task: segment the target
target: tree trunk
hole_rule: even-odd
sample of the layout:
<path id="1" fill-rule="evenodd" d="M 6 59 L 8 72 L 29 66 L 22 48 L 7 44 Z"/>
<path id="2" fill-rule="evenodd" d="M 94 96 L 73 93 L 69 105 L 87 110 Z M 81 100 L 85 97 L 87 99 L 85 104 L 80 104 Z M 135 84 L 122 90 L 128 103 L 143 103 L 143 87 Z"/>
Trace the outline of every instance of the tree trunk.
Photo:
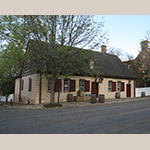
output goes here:
<path id="1" fill-rule="evenodd" d="M 55 98 L 54 90 L 55 84 L 54 80 L 52 78 L 52 81 L 50 83 L 50 103 L 53 104 L 54 104 Z"/>

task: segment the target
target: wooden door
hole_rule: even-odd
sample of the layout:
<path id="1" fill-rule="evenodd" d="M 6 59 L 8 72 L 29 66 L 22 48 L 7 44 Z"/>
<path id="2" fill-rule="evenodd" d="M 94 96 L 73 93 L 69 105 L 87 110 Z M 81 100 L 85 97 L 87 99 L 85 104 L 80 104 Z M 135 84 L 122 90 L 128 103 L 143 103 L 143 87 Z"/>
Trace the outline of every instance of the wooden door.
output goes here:
<path id="1" fill-rule="evenodd" d="M 126 93 L 127 97 L 131 97 L 131 86 L 132 85 L 128 84 L 126 86 Z"/>
<path id="2" fill-rule="evenodd" d="M 98 98 L 98 83 L 94 82 L 92 82 L 92 87 L 91 94 L 96 94 Z"/>

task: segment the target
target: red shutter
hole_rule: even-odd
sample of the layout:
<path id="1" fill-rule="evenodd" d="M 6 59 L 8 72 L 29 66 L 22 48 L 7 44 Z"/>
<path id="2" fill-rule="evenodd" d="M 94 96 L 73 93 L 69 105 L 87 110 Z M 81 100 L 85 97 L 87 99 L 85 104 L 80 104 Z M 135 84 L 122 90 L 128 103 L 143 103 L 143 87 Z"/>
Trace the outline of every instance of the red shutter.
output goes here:
<path id="1" fill-rule="evenodd" d="M 32 89 L 32 80 L 33 79 L 29 78 L 29 91 L 33 90 Z"/>
<path id="2" fill-rule="evenodd" d="M 121 91 L 124 91 L 124 82 L 121 82 Z"/>
<path id="3" fill-rule="evenodd" d="M 76 80 L 70 80 L 70 92 L 75 92 Z"/>
<path id="4" fill-rule="evenodd" d="M 116 90 L 116 82 L 112 82 L 112 92 L 115 92 Z"/>
<path id="5" fill-rule="evenodd" d="M 61 91 L 61 79 L 57 79 L 55 85 L 55 92 L 58 92 L 59 90 L 60 87 L 60 93 Z"/>
<path id="6" fill-rule="evenodd" d="M 90 92 L 90 81 L 85 80 L 85 92 Z"/>

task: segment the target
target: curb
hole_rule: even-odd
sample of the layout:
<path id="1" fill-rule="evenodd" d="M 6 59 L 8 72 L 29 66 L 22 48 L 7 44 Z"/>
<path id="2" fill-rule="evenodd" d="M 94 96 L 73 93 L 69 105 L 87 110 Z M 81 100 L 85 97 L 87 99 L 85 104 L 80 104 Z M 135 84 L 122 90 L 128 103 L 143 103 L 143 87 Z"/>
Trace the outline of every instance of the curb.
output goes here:
<path id="1" fill-rule="evenodd" d="M 54 108 L 52 109 L 59 108 L 66 108 L 81 107 L 96 106 L 107 105 L 120 103 L 131 102 L 141 101 L 150 99 L 150 97 L 144 97 L 142 98 L 138 98 L 122 99 L 115 99 L 105 100 L 105 102 L 103 103 L 98 103 L 100 102 L 94 103 L 92 103 L 88 101 L 87 103 L 85 102 L 82 103 L 81 101 L 81 103 L 79 102 L 80 103 L 76 102 L 75 103 L 69 102 L 61 103 L 62 105 L 62 107 L 49 107 L 49 109 L 52 108 L 50 109 Z M 26 109 L 48 109 L 46 108 L 41 104 L 35 105 L 14 106 L 10 106 L 5 104 L 0 103 L 0 105 L 2 105 L 7 108 L 11 108 Z"/>

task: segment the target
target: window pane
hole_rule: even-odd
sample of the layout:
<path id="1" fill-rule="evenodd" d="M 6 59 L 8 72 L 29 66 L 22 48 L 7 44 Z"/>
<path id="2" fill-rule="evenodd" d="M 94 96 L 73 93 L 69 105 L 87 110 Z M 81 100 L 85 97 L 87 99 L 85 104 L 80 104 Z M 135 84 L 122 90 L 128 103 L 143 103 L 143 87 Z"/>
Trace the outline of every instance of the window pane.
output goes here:
<path id="1" fill-rule="evenodd" d="M 108 83 L 108 91 L 112 91 L 112 82 L 110 80 Z"/>
<path id="2" fill-rule="evenodd" d="M 84 80 L 79 80 L 79 91 L 84 91 Z"/>
<path id="3" fill-rule="evenodd" d="M 64 79 L 64 92 L 69 92 L 70 86 L 70 79 Z"/>

